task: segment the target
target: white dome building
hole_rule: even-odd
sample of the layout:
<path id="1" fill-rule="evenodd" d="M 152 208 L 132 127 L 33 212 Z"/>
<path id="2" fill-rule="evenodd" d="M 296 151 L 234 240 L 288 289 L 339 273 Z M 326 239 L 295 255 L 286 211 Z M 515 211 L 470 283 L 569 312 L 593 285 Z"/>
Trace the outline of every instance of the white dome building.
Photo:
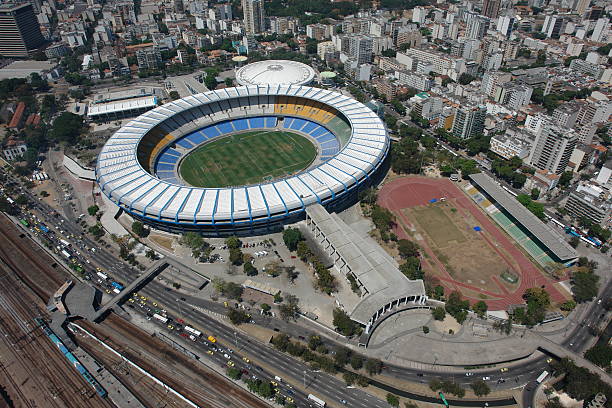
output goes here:
<path id="1" fill-rule="evenodd" d="M 246 65 L 240 68 L 236 73 L 236 80 L 239 84 L 244 86 L 253 85 L 259 86 L 276 85 L 307 85 L 311 83 L 315 77 L 315 73 L 314 69 L 307 65 L 299 62 L 288 60 L 265 60 Z"/>

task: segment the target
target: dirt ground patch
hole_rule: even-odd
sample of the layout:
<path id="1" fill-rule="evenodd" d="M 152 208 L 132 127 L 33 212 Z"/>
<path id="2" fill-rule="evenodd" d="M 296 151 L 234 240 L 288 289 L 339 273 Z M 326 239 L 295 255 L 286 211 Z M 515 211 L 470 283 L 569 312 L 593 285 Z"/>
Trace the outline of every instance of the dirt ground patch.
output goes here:
<path id="1" fill-rule="evenodd" d="M 153 242 L 158 245 L 171 252 L 174 252 L 173 248 L 172 243 L 173 245 L 174 238 L 169 237 L 161 235 L 153 234 L 152 234 L 147 238 Z"/>
<path id="2" fill-rule="evenodd" d="M 242 299 L 245 301 L 254 305 L 259 304 L 265 303 L 271 306 L 273 306 L 274 297 L 265 293 L 249 288 L 245 288 L 243 292 Z"/>
<path id="3" fill-rule="evenodd" d="M 415 207 L 409 210 L 404 210 L 409 216 L 411 211 L 414 219 L 418 220 L 418 223 L 434 242 L 436 246 L 443 248 L 448 246 L 453 243 L 462 243 L 466 241 L 466 238 L 447 215 L 441 205 L 431 205 L 429 206 Z"/>
<path id="4" fill-rule="evenodd" d="M 401 210 L 406 216 L 417 228 L 417 232 L 421 233 L 436 257 L 441 262 L 448 273 L 454 280 L 485 289 L 497 288 L 499 279 L 492 280 L 511 268 L 485 238 L 483 231 L 475 231 L 476 222 L 469 217 L 456 210 L 452 201 L 443 203 L 436 203 Z M 504 281 L 503 286 L 511 285 Z"/>

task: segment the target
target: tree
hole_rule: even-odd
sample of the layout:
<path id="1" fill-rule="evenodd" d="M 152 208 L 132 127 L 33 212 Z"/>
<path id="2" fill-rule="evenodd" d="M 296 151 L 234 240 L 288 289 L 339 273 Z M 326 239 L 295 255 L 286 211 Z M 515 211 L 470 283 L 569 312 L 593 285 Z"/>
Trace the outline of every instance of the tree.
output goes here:
<path id="1" fill-rule="evenodd" d="M 540 195 L 540 190 L 537 188 L 533 188 L 531 191 L 530 195 L 532 200 L 538 200 Z"/>
<path id="2" fill-rule="evenodd" d="M 287 247 L 291 252 L 296 251 L 298 243 L 303 240 L 301 232 L 298 228 L 288 228 L 283 231 L 283 241 Z"/>
<path id="3" fill-rule="evenodd" d="M 248 276 L 254 276 L 258 274 L 258 270 L 257 269 L 252 263 L 253 262 L 246 262 L 243 267 L 244 269 L 244 273 Z"/>
<path id="4" fill-rule="evenodd" d="M 171 91 L 169 94 L 170 98 L 173 100 L 181 99 L 180 98 L 180 94 L 176 91 Z"/>
<path id="5" fill-rule="evenodd" d="M 260 306 L 262 311 L 265 313 L 267 313 L 271 310 L 271 306 L 265 303 L 262 303 Z"/>
<path id="6" fill-rule="evenodd" d="M 239 325 L 243 323 L 249 322 L 251 318 L 251 316 L 241 310 L 233 308 L 229 308 L 228 311 L 227 315 L 231 322 L 231 323 L 235 325 Z"/>
<path id="7" fill-rule="evenodd" d="M 366 360 L 365 367 L 365 369 L 368 373 L 369 375 L 380 374 L 382 371 L 382 361 L 378 359 L 372 358 Z"/>
<path id="8" fill-rule="evenodd" d="M 149 231 L 145 229 L 143 223 L 138 221 L 134 221 L 132 224 L 132 230 L 137 236 L 141 237 L 145 237 L 147 236 Z"/>
<path id="9" fill-rule="evenodd" d="M 358 324 L 351 320 L 349 316 L 340 308 L 335 308 L 333 312 L 333 324 L 337 331 L 338 331 L 345 336 L 352 336 L 357 332 L 358 328 Z"/>
<path id="10" fill-rule="evenodd" d="M 225 239 L 225 245 L 230 249 L 238 249 L 242 247 L 242 243 L 236 236 L 232 236 Z"/>
<path id="11" fill-rule="evenodd" d="M 597 295 L 599 287 L 599 276 L 592 272 L 584 271 L 577 271 L 572 274 L 572 291 L 576 302 L 580 303 L 592 300 Z"/>
<path id="12" fill-rule="evenodd" d="M 356 353 L 353 353 L 350 360 L 350 364 L 353 369 L 358 370 L 362 368 L 364 359 L 362 356 Z"/>
<path id="13" fill-rule="evenodd" d="M 389 393 L 386 396 L 386 400 L 388 404 L 394 407 L 398 407 L 399 405 L 399 399 L 396 395 Z"/>
<path id="14" fill-rule="evenodd" d="M 562 173 L 559 179 L 559 180 L 558 184 L 563 187 L 567 187 L 570 183 L 573 177 L 573 173 L 571 171 L 567 171 L 563 173 Z"/>
<path id="15" fill-rule="evenodd" d="M 289 294 L 285 295 L 284 303 L 279 306 L 279 312 L 282 319 L 286 320 L 290 319 L 294 319 L 299 312 L 299 300 L 296 296 Z"/>
<path id="16" fill-rule="evenodd" d="M 467 317 L 467 312 L 469 308 L 469 301 L 463 300 L 461 295 L 458 291 L 454 291 L 449 294 L 448 300 L 445 305 L 445 309 L 447 313 L 448 313 L 456 319 L 458 323 L 463 323 Z"/>
<path id="17" fill-rule="evenodd" d="M 462 73 L 459 78 L 458 81 L 461 85 L 466 85 L 472 82 L 475 78 L 475 77 L 471 75 L 466 73 Z"/>
<path id="18" fill-rule="evenodd" d="M 442 307 L 437 307 L 433 309 L 432 310 L 432 315 L 434 319 L 440 321 L 444 320 L 446 313 L 445 309 Z"/>
<path id="19" fill-rule="evenodd" d="M 92 234 L 95 238 L 99 238 L 104 235 L 104 230 L 99 223 L 95 225 L 91 226 L 88 230 L 90 234 Z"/>
<path id="20" fill-rule="evenodd" d="M 477 302 L 472 306 L 472 309 L 479 317 L 484 318 L 488 309 L 488 308 L 487 304 L 483 301 L 482 300 Z"/>
<path id="21" fill-rule="evenodd" d="M 348 363 L 352 353 L 351 350 L 350 350 L 345 347 L 339 347 L 335 350 L 335 354 L 333 356 L 334 363 L 339 367 L 343 367 Z"/>
<path id="22" fill-rule="evenodd" d="M 98 211 L 99 211 L 99 207 L 97 205 L 93 205 L 89 207 L 88 208 L 87 210 L 90 216 L 95 216 Z"/>
<path id="23" fill-rule="evenodd" d="M 323 344 L 321 340 L 320 336 L 315 335 L 311 335 L 308 339 L 308 347 L 312 350 L 316 350 L 318 346 L 322 345 Z"/>
<path id="24" fill-rule="evenodd" d="M 228 367 L 227 372 L 228 377 L 235 380 L 239 380 L 242 374 L 240 370 L 241 369 L 239 369 L 235 367 Z"/>
<path id="25" fill-rule="evenodd" d="M 232 264 L 237 266 L 242 264 L 243 262 L 243 255 L 242 251 L 238 248 L 230 248 L 229 253 L 229 259 Z"/>
<path id="26" fill-rule="evenodd" d="M 49 133 L 49 139 L 60 142 L 64 142 L 71 145 L 77 145 L 83 126 L 83 119 L 81 116 L 67 112 L 62 112 L 54 121 L 50 132 Z"/>
<path id="27" fill-rule="evenodd" d="M 473 390 L 475 395 L 480 397 L 481 396 L 488 395 L 491 391 L 489 387 L 485 381 L 481 380 L 476 380 L 478 381 L 475 381 L 470 385 Z"/>
<path id="28" fill-rule="evenodd" d="M 269 381 L 265 381 L 261 383 L 259 387 L 258 392 L 262 397 L 267 399 L 273 396 L 274 394 L 273 388 L 270 382 Z"/>
<path id="29" fill-rule="evenodd" d="M 405 239 L 400 239 L 398 242 L 398 247 L 399 255 L 404 259 L 411 257 L 418 257 L 420 248 L 415 242 Z"/>
<path id="30" fill-rule="evenodd" d="M 289 266 L 284 268 L 287 275 L 287 277 L 290 283 L 294 283 L 294 282 L 297 278 L 299 276 L 299 272 L 296 268 L 295 266 Z"/>
<path id="31" fill-rule="evenodd" d="M 605 369 L 609 369 L 612 358 L 612 346 L 605 344 L 598 344 L 589 349 L 585 354 L 585 358 L 590 361 L 599 366 Z"/>
<path id="32" fill-rule="evenodd" d="M 424 273 L 421 267 L 421 263 L 419 258 L 415 257 L 408 257 L 404 263 L 400 265 L 399 269 L 408 279 L 415 280 L 424 278 Z"/>
<path id="33" fill-rule="evenodd" d="M 430 331 L 429 327 L 427 326 L 422 326 L 422 330 L 424 334 L 428 334 Z"/>
<path id="34" fill-rule="evenodd" d="M 580 243 L 580 239 L 578 237 L 574 236 L 573 235 L 570 239 L 569 243 L 573 248 L 577 248 Z"/>
<path id="35" fill-rule="evenodd" d="M 343 374 L 343 378 L 347 386 L 352 386 L 355 382 L 357 378 L 357 374 L 354 373 L 350 371 L 345 371 Z"/>
<path id="36" fill-rule="evenodd" d="M 543 204 L 535 202 L 531 199 L 531 197 L 525 194 L 520 194 L 516 197 L 518 201 L 541 220 L 545 220 L 546 218 L 544 211 L 544 207 Z"/>

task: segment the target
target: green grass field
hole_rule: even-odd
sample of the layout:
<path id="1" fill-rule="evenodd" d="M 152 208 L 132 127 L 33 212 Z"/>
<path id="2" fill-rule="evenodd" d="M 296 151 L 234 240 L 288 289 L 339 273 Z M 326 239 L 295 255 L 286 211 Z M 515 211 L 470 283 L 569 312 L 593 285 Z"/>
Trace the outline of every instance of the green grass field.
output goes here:
<path id="1" fill-rule="evenodd" d="M 195 187 L 223 187 L 253 184 L 274 178 L 292 174 L 307 167 L 316 157 L 317 152 L 315 146 L 306 138 L 293 133 L 281 131 L 254 131 L 230 136 L 208 143 L 189 154 L 180 164 L 179 172 L 184 181 Z"/>

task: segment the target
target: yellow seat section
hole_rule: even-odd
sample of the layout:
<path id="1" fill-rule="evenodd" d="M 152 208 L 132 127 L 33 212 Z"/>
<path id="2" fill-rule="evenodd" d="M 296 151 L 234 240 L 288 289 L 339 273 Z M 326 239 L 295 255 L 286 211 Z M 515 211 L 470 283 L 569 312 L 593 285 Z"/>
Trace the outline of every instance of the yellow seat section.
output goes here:
<path id="1" fill-rule="evenodd" d="M 151 154 L 149 158 L 149 167 L 152 168 L 156 157 L 159 152 L 175 139 L 174 135 L 170 134 L 166 134 L 153 148 L 151 152 Z"/>
<path id="2" fill-rule="evenodd" d="M 285 112 L 285 108 L 287 104 L 287 97 L 285 96 L 277 96 L 277 99 L 275 105 L 275 113 L 283 114 Z"/>

